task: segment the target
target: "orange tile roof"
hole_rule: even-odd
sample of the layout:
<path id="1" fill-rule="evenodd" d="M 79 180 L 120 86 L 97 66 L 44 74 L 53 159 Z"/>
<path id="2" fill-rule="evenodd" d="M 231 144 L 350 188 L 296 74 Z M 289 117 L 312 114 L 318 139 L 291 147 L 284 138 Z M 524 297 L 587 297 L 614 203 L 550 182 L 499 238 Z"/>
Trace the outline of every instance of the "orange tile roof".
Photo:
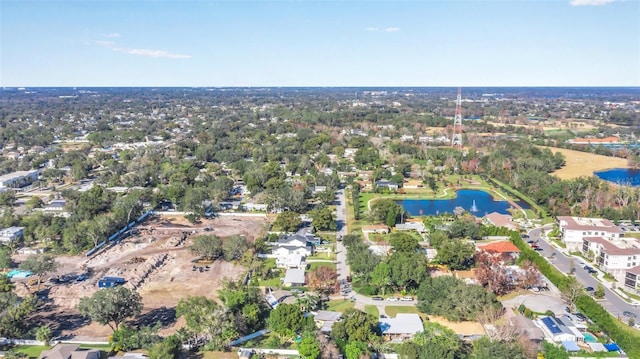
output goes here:
<path id="1" fill-rule="evenodd" d="M 479 246 L 479 248 L 487 252 L 494 253 L 519 253 L 520 251 L 514 244 L 508 241 L 501 241 L 497 242 L 494 242 Z"/>

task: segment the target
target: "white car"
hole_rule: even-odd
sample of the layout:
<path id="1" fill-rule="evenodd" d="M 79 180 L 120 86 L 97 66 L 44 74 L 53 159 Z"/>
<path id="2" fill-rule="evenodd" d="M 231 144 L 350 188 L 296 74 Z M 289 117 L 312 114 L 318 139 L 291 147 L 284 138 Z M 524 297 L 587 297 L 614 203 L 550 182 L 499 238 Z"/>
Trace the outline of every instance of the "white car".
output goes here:
<path id="1" fill-rule="evenodd" d="M 387 298 L 387 301 L 398 301 L 399 299 L 395 297 L 391 297 Z"/>
<path id="2" fill-rule="evenodd" d="M 403 301 L 411 301 L 415 300 L 411 297 L 404 297 L 399 300 Z"/>

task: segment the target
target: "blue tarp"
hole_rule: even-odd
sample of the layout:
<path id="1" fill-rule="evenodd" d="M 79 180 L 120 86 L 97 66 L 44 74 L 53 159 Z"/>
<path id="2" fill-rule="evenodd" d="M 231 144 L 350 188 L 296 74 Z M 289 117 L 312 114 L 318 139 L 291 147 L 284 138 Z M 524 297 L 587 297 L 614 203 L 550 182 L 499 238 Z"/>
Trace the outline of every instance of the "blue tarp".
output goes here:
<path id="1" fill-rule="evenodd" d="M 607 344 L 604 344 L 604 346 L 607 350 L 611 352 L 612 351 L 618 351 L 620 350 L 619 345 L 618 347 L 616 343 L 611 343 Z"/>
<path id="2" fill-rule="evenodd" d="M 567 351 L 570 352 L 576 352 L 580 350 L 580 349 L 575 341 L 562 341 L 562 344 Z"/>

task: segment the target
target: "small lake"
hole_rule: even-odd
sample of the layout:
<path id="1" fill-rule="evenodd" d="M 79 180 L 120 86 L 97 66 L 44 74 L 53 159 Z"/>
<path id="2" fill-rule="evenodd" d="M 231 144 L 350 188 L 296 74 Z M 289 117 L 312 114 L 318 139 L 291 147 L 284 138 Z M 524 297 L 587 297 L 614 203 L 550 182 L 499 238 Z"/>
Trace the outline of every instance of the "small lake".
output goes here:
<path id="1" fill-rule="evenodd" d="M 454 213 L 455 207 L 461 207 L 479 218 L 489 213 L 495 212 L 503 214 L 510 214 L 508 210 L 512 206 L 506 201 L 496 201 L 489 193 L 478 190 L 458 190 L 456 198 L 452 199 L 434 200 L 419 200 L 409 199 L 395 201 L 404 208 L 404 210 L 414 216 L 427 215 L 438 215 L 444 213 Z M 516 202 L 524 209 L 530 208 L 526 203 Z"/>
<path id="2" fill-rule="evenodd" d="M 634 186 L 640 186 L 640 169 L 615 168 L 613 169 L 597 172 L 593 172 L 596 176 L 603 180 L 617 184 L 627 185 Z"/>

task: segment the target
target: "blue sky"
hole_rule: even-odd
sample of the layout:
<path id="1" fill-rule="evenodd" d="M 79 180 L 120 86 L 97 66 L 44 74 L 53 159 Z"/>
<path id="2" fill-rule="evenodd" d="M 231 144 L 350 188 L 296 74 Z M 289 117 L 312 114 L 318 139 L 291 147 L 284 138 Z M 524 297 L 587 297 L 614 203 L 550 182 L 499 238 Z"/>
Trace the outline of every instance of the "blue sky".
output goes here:
<path id="1" fill-rule="evenodd" d="M 367 1 L 355 0 L 313 1 L 268 1 L 86 0 L 62 1 L 0 0 L 0 85 L 5 86 L 583 86 L 640 86 L 640 0 L 509 0 Z"/>

